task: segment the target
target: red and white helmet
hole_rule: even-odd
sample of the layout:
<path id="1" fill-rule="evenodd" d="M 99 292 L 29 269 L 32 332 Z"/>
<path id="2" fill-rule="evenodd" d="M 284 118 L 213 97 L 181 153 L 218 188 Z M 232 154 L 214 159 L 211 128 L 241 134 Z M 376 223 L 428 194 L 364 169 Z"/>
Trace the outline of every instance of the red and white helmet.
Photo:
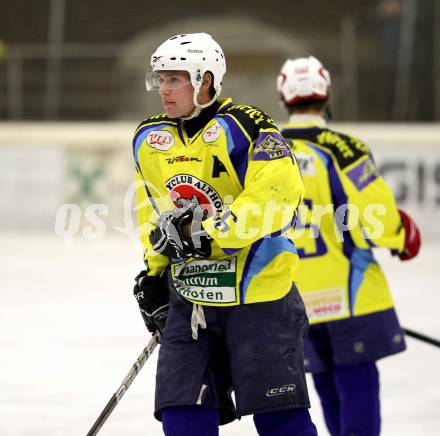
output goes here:
<path id="1" fill-rule="evenodd" d="M 323 66 L 319 60 L 312 56 L 306 58 L 298 58 L 293 60 L 289 59 L 285 62 L 281 69 L 280 73 L 277 79 L 277 89 L 283 102 L 288 105 L 295 104 L 302 101 L 309 100 L 327 100 L 329 96 L 331 81 L 329 72 Z"/>

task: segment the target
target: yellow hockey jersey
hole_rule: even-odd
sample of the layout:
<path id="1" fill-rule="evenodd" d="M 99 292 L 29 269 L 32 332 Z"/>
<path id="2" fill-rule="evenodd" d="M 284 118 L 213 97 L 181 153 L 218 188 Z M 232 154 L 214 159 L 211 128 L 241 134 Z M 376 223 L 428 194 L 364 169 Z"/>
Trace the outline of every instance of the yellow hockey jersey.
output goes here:
<path id="1" fill-rule="evenodd" d="M 377 171 L 370 151 L 365 144 L 356 138 L 327 129 L 322 118 L 304 115 L 294 116 L 281 132 L 291 145 L 301 170 L 306 190 L 305 198 L 299 209 L 298 222 L 293 235 L 300 259 L 296 280 L 307 309 L 310 323 L 318 323 L 372 313 L 394 307 L 384 274 L 373 256 L 371 248 L 377 246 L 399 251 L 403 250 L 405 234 L 392 191 Z"/>
<path id="2" fill-rule="evenodd" d="M 134 134 L 133 147 L 136 166 L 138 218 L 142 243 L 145 250 L 144 259 L 149 276 L 161 274 L 169 264 L 168 258 L 153 251 L 148 237 L 161 213 L 195 202 L 203 207 L 209 217 L 201 223 L 212 239 L 212 254 L 207 260 L 193 259 L 172 263 L 171 268 L 176 289 L 182 296 L 193 302 L 204 305 L 225 306 L 275 300 L 283 297 L 291 288 L 298 258 L 294 244 L 286 235 L 286 231 L 290 228 L 304 189 L 299 170 L 289 148 L 271 119 L 255 107 L 233 104 L 231 99 L 217 101 L 217 111 L 192 137 L 188 137 L 184 121 L 161 115 L 151 117 L 142 122 Z"/>

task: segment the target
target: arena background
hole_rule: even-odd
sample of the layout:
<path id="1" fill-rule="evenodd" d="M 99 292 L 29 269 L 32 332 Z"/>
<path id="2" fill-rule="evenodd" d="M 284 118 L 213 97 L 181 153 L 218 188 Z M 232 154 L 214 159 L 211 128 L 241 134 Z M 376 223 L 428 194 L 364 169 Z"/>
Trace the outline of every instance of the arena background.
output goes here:
<path id="1" fill-rule="evenodd" d="M 85 434 L 144 346 L 148 338 L 131 293 L 134 276 L 143 265 L 134 227 L 132 199 L 129 188 L 133 178 L 131 135 L 142 118 L 160 109 L 158 96 L 145 93 L 144 75 L 152 50 L 172 34 L 204 31 L 212 34 L 224 48 L 228 65 L 223 96 L 231 96 L 238 102 L 257 105 L 280 123 L 286 118 L 276 99 L 275 78 L 285 58 L 315 54 L 332 74 L 333 127 L 361 137 L 372 149 L 379 169 L 394 190 L 400 206 L 412 214 L 420 225 L 423 238 L 422 252 L 416 260 L 402 264 L 380 249 L 377 255 L 387 273 L 403 326 L 440 338 L 439 308 L 440 174 L 440 0 L 367 0 L 251 1 L 211 3 L 196 0 L 159 2 L 135 0 L 38 0 L 3 2 L 0 17 L 0 299 L 0 435 L 72 435 Z M 438 433 L 440 402 L 439 350 L 408 338 L 409 351 L 381 362 L 383 435 L 434 435 Z M 102 435 L 160 435 L 160 424 L 152 419 L 155 355 L 144 369 L 102 430 Z M 221 434 L 240 435 L 255 434 L 249 418 L 222 429 Z M 310 384 L 313 417 L 322 435 L 326 435 L 316 394 Z"/>

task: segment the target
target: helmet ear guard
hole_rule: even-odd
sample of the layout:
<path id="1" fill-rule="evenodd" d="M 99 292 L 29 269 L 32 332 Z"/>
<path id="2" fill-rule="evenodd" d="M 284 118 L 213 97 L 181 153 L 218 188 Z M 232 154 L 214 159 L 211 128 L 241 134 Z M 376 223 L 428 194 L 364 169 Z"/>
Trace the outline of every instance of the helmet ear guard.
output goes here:
<path id="1" fill-rule="evenodd" d="M 327 100 L 330 93 L 331 80 L 329 72 L 324 68 L 322 64 L 317 58 L 311 56 L 307 58 L 289 59 L 284 63 L 277 79 L 277 89 L 282 103 L 288 105 L 296 104 L 305 101 Z"/>
<path id="2" fill-rule="evenodd" d="M 187 118 L 192 118 L 198 115 L 203 108 L 208 106 L 216 100 L 221 92 L 223 77 L 226 71 L 226 63 L 223 51 L 217 42 L 213 39 L 211 35 L 204 33 L 195 33 L 191 34 L 186 34 L 176 35 L 170 38 L 160 45 L 151 57 L 151 71 L 153 74 L 158 71 L 172 71 L 179 70 L 189 72 L 191 83 L 194 89 L 194 104 L 196 108 L 194 112 Z M 213 78 L 214 97 L 209 102 L 201 105 L 197 100 L 204 74 L 210 72 Z M 152 82 L 147 73 L 146 82 L 147 91 L 155 89 Z"/>

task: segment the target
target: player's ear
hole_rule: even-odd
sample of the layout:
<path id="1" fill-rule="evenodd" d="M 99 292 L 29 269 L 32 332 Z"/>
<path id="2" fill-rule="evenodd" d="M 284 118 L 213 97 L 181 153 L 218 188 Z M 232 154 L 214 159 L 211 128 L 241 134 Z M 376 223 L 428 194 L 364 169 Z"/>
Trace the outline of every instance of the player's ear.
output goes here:
<path id="1" fill-rule="evenodd" d="M 209 95 L 209 98 L 213 98 L 216 93 L 215 94 L 214 83 L 214 79 L 213 74 L 209 71 L 205 72 L 202 81 L 201 90 Z"/>
<path id="2" fill-rule="evenodd" d="M 209 90 L 213 85 L 213 77 L 212 73 L 208 71 L 204 73 L 201 86 L 203 90 Z"/>

